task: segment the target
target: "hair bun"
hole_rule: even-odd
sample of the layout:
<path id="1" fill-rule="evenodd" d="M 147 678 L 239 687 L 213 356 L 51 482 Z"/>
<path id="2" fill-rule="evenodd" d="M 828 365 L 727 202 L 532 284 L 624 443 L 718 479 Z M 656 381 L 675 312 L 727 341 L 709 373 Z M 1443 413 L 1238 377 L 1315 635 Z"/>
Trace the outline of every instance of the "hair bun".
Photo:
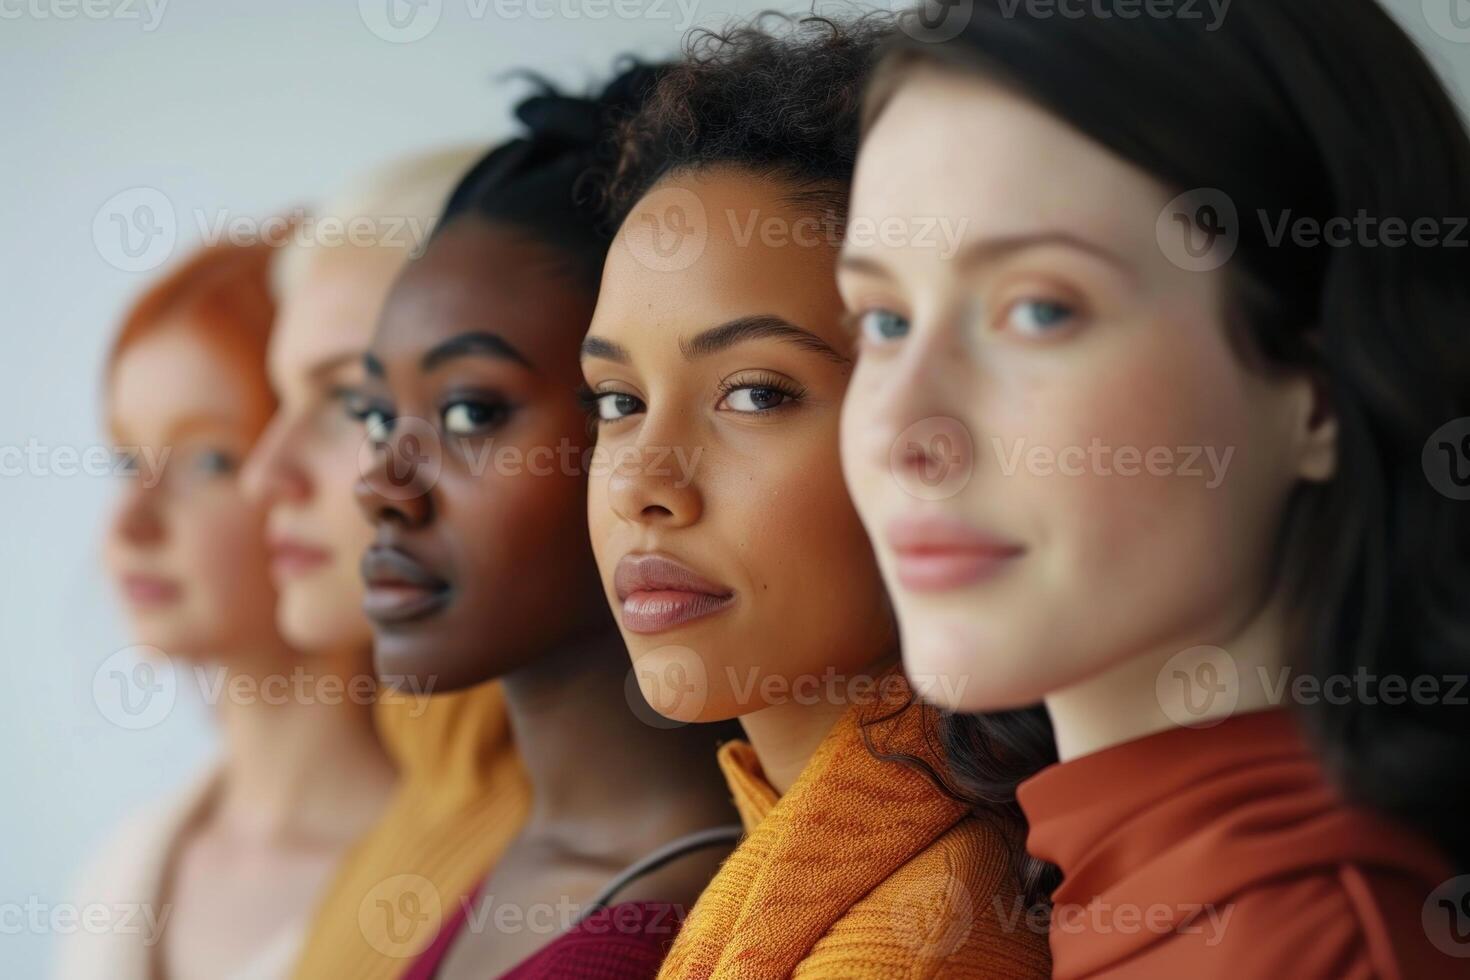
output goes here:
<path id="1" fill-rule="evenodd" d="M 529 130 L 529 138 L 587 147 L 593 146 L 605 137 L 609 120 L 636 108 L 661 75 L 662 68 L 632 61 L 594 99 L 564 95 L 548 85 L 539 93 L 523 100 L 515 109 L 516 118 Z"/>

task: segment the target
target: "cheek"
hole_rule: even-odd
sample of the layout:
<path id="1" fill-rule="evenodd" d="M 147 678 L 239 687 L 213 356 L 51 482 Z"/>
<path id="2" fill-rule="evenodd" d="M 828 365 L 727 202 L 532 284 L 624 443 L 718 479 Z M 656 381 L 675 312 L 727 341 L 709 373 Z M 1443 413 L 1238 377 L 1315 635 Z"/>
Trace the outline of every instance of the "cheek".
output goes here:
<path id="1" fill-rule="evenodd" d="M 614 525 L 613 515 L 610 508 L 608 493 L 609 485 L 609 474 L 602 470 L 594 469 L 587 482 L 585 517 L 592 549 L 601 569 L 613 558 L 606 553 L 607 541 Z"/>
<path id="2" fill-rule="evenodd" d="M 311 500 L 308 506 L 316 515 L 317 533 L 322 535 L 320 543 L 333 552 L 339 562 L 345 559 L 355 571 L 360 555 L 369 545 L 373 536 L 372 527 L 362 515 L 353 494 L 354 487 L 363 474 L 362 460 L 359 456 L 360 445 L 344 439 L 327 443 L 307 461 L 310 467 Z"/>
<path id="3" fill-rule="evenodd" d="M 1229 481 L 1220 483 L 1238 460 L 1248 431 L 1248 408 L 1242 395 L 1241 370 L 1228 350 L 1195 342 L 1175 328 L 1172 342 L 1139 351 L 1105 371 L 1093 367 L 1072 377 L 1034 383 L 1012 393 L 1011 406 L 994 412 L 1004 439 L 992 451 L 1010 458 L 1022 441 L 1029 448 L 1018 483 L 1025 498 L 1042 503 L 1031 532 L 1043 541 L 1056 537 L 1057 555 L 1110 576 L 1133 560 L 1148 562 L 1155 570 L 1187 564 L 1197 572 L 1202 561 L 1214 561 L 1236 531 Z"/>
<path id="4" fill-rule="evenodd" d="M 706 517 L 718 515 L 764 608 L 771 612 L 774 622 L 787 634 L 808 623 L 824 634 L 834 630 L 833 618 L 852 620 L 854 607 L 866 608 L 873 593 L 880 589 L 871 547 L 843 480 L 835 416 L 825 426 L 778 446 L 775 439 L 757 455 L 720 465 L 724 477 L 707 491 L 718 495 Z"/>
<path id="5" fill-rule="evenodd" d="M 186 581 L 191 593 L 207 606 L 210 613 L 222 620 L 230 618 L 233 610 L 249 610 L 252 615 L 264 603 L 273 604 L 274 600 L 270 585 L 263 516 L 236 494 L 202 495 L 184 512 L 171 525 L 180 558 L 179 572 Z"/>

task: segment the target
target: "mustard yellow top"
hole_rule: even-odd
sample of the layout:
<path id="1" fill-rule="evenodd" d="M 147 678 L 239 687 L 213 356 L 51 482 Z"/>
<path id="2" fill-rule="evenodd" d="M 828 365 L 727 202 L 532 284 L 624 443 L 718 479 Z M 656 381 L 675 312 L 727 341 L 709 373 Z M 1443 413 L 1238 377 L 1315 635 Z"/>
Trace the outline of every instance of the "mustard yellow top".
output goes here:
<path id="1" fill-rule="evenodd" d="M 377 701 L 375 720 L 387 748 L 399 766 L 399 783 L 378 824 L 344 857 L 317 910 L 294 976 L 300 980 L 347 978 L 354 980 L 390 980 L 401 975 L 438 931 L 441 923 L 486 875 L 523 824 L 529 808 L 531 788 L 514 748 L 500 684 L 492 681 L 466 690 L 425 699 L 386 693 Z"/>
<path id="2" fill-rule="evenodd" d="M 912 697 L 901 679 L 890 699 L 851 708 L 832 729 L 787 794 L 780 797 L 765 778 L 751 745 L 737 740 L 721 746 L 718 758 L 748 833 L 693 907 L 659 974 L 660 980 L 770 980 L 789 976 L 803 980 L 854 980 L 904 978 L 1044 978 L 1050 976 L 1046 930 L 1030 929 L 1019 905 L 1009 854 L 1024 832 L 1018 826 L 978 820 L 913 766 L 877 759 L 864 740 L 864 728 L 877 751 L 913 755 L 944 771 L 932 741 L 933 709 L 918 704 L 893 712 Z"/>

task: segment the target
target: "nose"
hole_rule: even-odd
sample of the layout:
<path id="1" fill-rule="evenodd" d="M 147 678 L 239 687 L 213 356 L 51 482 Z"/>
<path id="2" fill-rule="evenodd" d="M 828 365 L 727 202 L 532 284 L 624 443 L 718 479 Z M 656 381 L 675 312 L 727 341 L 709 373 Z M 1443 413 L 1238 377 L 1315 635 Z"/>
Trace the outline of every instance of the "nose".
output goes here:
<path id="1" fill-rule="evenodd" d="M 112 526 L 113 535 L 130 546 L 142 548 L 156 546 L 165 539 L 165 527 L 157 508 L 157 490 L 142 485 L 141 481 L 128 489 L 118 505 Z"/>
<path id="2" fill-rule="evenodd" d="M 297 425 L 281 410 L 277 410 L 246 459 L 241 472 L 241 485 L 246 498 L 259 507 L 282 501 L 301 501 L 310 498 L 311 486 L 304 469 L 299 465 L 298 455 L 299 451 Z"/>
<path id="3" fill-rule="evenodd" d="M 966 397 L 973 396 L 976 382 L 969 353 L 939 324 L 915 325 L 914 335 L 899 357 L 883 365 L 861 365 L 845 397 L 843 425 L 855 439 L 851 443 L 865 463 L 893 469 L 895 476 L 931 473 L 938 464 L 950 465 L 958 444 L 969 445 L 974 441 L 963 420 Z"/>
<path id="4" fill-rule="evenodd" d="M 426 465 L 427 459 L 415 444 L 409 446 L 400 433 L 375 444 L 371 464 L 365 467 L 360 478 L 354 486 L 354 495 L 360 509 L 370 524 L 395 523 L 408 528 L 422 527 L 433 519 L 433 508 Z"/>
<path id="5" fill-rule="evenodd" d="M 694 478 L 694 462 L 698 455 L 691 456 L 683 447 L 659 446 L 642 443 L 626 452 L 620 451 L 613 463 L 608 486 L 608 499 L 613 511 L 626 521 L 670 528 L 684 527 L 696 523 L 702 515 L 702 495 Z"/>

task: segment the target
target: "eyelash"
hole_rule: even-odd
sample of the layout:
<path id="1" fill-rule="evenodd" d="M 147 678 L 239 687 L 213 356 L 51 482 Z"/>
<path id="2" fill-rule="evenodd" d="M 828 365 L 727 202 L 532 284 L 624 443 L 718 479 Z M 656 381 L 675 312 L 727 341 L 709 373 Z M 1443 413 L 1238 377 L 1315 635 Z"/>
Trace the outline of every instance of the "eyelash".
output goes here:
<path id="1" fill-rule="evenodd" d="M 717 386 L 722 403 L 732 392 L 748 389 L 766 389 L 777 392 L 787 399 L 777 406 L 755 413 L 746 412 L 740 414 L 767 414 L 781 410 L 802 399 L 806 393 L 806 389 L 781 376 L 768 373 L 759 373 L 754 376 L 737 377 L 723 380 Z"/>
<path id="2" fill-rule="evenodd" d="M 779 393 L 785 400 L 779 405 L 757 412 L 743 412 L 739 414 L 768 414 L 779 411 L 803 399 L 807 389 L 775 374 L 761 373 L 754 376 L 739 376 L 722 380 L 716 387 L 719 394 L 719 402 L 724 402 L 732 392 L 749 389 L 765 389 Z M 577 397 L 587 418 L 590 427 L 595 428 L 623 419 L 605 419 L 600 415 L 599 406 L 602 399 L 610 396 L 625 395 L 641 402 L 637 396 L 630 393 L 616 390 L 597 391 L 585 384 L 578 387 Z"/>

